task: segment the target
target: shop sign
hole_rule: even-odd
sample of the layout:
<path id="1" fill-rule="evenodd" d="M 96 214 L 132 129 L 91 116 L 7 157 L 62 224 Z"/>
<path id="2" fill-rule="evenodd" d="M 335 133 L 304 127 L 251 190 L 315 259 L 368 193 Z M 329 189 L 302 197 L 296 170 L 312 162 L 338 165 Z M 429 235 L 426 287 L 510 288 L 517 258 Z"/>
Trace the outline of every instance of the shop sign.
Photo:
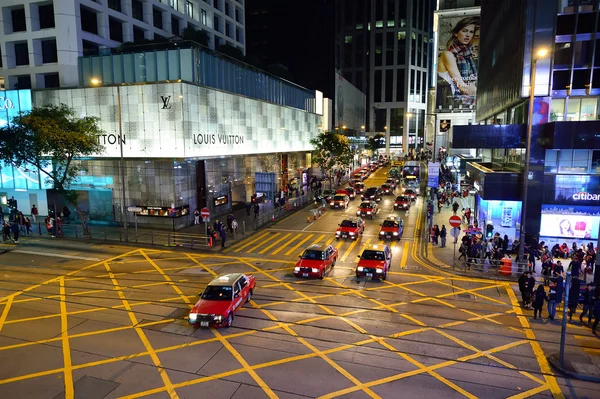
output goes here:
<path id="1" fill-rule="evenodd" d="M 580 201 L 600 201 L 600 194 L 593 194 L 585 192 L 579 192 L 572 195 L 573 200 Z"/>
<path id="2" fill-rule="evenodd" d="M 8 98 L 4 97 L 0 97 L 0 110 L 7 109 L 15 109 L 14 104 L 12 100 Z"/>

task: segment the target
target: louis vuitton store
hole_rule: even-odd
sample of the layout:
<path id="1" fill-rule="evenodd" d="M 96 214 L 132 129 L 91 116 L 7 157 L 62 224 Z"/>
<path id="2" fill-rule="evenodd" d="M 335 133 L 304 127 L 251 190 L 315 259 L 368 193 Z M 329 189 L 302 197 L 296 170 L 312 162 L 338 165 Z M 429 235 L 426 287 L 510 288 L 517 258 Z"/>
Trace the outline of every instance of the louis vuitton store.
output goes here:
<path id="1" fill-rule="evenodd" d="M 310 167 L 310 140 L 318 135 L 323 115 L 183 82 L 176 82 L 32 91 L 32 106 L 64 103 L 75 110 L 76 114 L 98 117 L 103 133 L 97 137 L 104 151 L 80 162 L 86 169 L 72 188 L 79 191 L 81 208 L 88 212 L 91 222 L 106 223 L 120 223 L 120 205 L 143 207 L 137 222 L 152 224 L 172 224 L 171 216 L 176 218 L 176 227 L 187 225 L 195 208 L 208 207 L 213 215 L 227 214 L 237 204 L 247 202 L 256 191 L 256 173 L 271 173 L 274 192 Z M 62 208 L 64 202 L 50 190 L 45 190 L 48 202 Z M 126 193 L 122 193 L 120 162 L 121 146 L 123 151 Z M 27 186 L 18 192 L 24 200 L 19 202 L 19 209 L 27 209 L 30 205 L 26 195 Z M 16 187 L 2 188 L 8 196 L 15 194 Z M 47 205 L 40 200 L 40 214 L 47 213 Z M 119 140 L 119 126 L 124 138 Z"/>

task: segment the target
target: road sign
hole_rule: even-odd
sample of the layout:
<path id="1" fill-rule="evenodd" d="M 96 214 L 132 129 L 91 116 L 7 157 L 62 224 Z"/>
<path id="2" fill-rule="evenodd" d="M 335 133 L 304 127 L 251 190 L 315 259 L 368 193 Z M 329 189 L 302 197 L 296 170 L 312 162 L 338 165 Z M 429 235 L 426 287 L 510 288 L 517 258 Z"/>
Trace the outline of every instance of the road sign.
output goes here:
<path id="1" fill-rule="evenodd" d="M 453 215 L 455 216 L 451 216 L 449 220 L 449 224 L 453 227 L 460 227 L 461 223 L 461 219 L 459 216 Z"/>
<path id="2" fill-rule="evenodd" d="M 142 210 L 142 208 L 140 207 L 135 207 L 131 206 L 127 208 L 127 211 L 130 212 L 141 212 Z"/>
<path id="3" fill-rule="evenodd" d="M 450 231 L 450 235 L 455 238 L 458 238 L 460 234 L 460 228 L 456 227 L 453 227 Z"/>
<path id="4" fill-rule="evenodd" d="M 209 218 L 210 216 L 210 212 L 208 208 L 205 207 L 201 209 L 200 214 L 203 218 Z"/>

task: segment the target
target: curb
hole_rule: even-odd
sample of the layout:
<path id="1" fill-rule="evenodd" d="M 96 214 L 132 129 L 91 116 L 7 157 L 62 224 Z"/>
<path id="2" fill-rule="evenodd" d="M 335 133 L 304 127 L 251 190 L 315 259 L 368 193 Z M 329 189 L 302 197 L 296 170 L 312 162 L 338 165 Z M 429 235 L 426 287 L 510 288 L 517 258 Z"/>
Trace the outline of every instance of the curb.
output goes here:
<path id="1" fill-rule="evenodd" d="M 600 383 L 600 376 L 591 376 L 582 374 L 572 371 L 560 366 L 560 364 L 557 353 L 546 357 L 551 366 L 561 373 L 571 378 L 580 380 L 590 382 Z"/>

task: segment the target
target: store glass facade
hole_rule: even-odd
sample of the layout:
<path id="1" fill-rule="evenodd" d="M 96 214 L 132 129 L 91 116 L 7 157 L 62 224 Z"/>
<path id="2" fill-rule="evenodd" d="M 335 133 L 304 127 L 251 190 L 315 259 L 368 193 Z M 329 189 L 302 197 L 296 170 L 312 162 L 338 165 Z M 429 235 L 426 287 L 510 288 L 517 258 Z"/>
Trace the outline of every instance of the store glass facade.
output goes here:
<path id="1" fill-rule="evenodd" d="M 479 225 L 487 238 L 496 234 L 499 233 L 501 237 L 508 236 L 509 242 L 519 238 L 522 203 L 521 201 L 509 201 L 485 200 L 477 195 L 477 208 Z M 492 228 L 488 228 L 490 224 Z"/>

